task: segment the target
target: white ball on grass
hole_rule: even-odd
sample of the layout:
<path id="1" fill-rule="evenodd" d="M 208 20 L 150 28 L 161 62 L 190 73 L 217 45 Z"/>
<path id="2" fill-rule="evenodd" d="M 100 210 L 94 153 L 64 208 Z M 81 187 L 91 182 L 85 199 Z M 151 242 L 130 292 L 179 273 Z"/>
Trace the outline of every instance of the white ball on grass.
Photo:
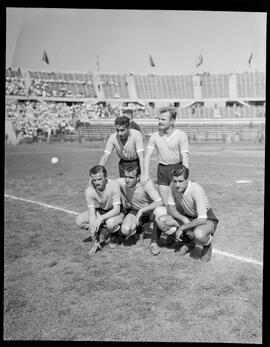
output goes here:
<path id="1" fill-rule="evenodd" d="M 53 164 L 57 164 L 59 161 L 60 160 L 56 157 L 52 157 L 51 160 L 52 165 Z"/>

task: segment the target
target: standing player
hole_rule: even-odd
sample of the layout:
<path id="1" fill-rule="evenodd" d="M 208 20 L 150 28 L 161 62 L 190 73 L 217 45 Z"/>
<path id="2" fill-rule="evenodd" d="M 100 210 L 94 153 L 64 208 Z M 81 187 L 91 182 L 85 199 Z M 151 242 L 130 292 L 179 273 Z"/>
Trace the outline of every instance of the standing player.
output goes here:
<path id="1" fill-rule="evenodd" d="M 174 125 L 177 113 L 175 108 L 168 107 L 164 107 L 159 110 L 159 130 L 151 135 L 147 147 L 147 151 L 145 157 L 144 173 L 141 180 L 143 185 L 149 178 L 150 174 L 149 175 L 150 161 L 154 150 L 156 147 L 159 162 L 157 170 L 157 182 L 160 195 L 166 206 L 169 193 L 169 188 L 172 178 L 172 170 L 178 167 L 181 163 L 188 168 L 189 166 L 189 145 L 186 133 L 178 129 L 174 129 Z"/>
<path id="2" fill-rule="evenodd" d="M 141 129 L 139 125 L 134 121 L 133 120 L 133 110 L 131 109 L 125 109 L 122 111 L 122 115 L 128 117 L 130 121 L 130 129 L 134 129 L 137 130 L 141 132 Z"/>
<path id="3" fill-rule="evenodd" d="M 104 153 L 99 162 L 99 164 L 105 166 L 110 155 L 115 147 L 117 154 L 120 158 L 119 165 L 119 173 L 120 177 L 124 177 L 124 170 L 127 165 L 132 162 L 136 162 L 140 168 L 140 172 L 143 173 L 144 171 L 144 162 L 143 153 L 144 149 L 143 142 L 143 138 L 142 134 L 138 131 L 134 129 L 130 129 L 130 122 L 129 118 L 125 116 L 122 116 L 115 119 L 116 132 L 111 135 L 107 141 L 105 148 Z"/>
<path id="4" fill-rule="evenodd" d="M 100 165 L 96 165 L 89 170 L 89 174 L 91 178 L 91 181 L 85 192 L 86 202 L 87 200 L 88 209 L 76 217 L 76 224 L 82 229 L 89 230 L 91 236 L 83 241 L 86 242 L 92 239 L 95 243 L 89 253 L 91 255 L 95 253 L 99 247 L 101 249 L 101 243 L 105 241 L 107 231 L 111 234 L 119 230 L 121 224 L 124 216 L 120 211 L 121 197 L 120 187 L 119 183 L 114 180 L 108 178 L 106 168 Z"/>
<path id="5" fill-rule="evenodd" d="M 167 214 L 166 208 L 164 207 L 160 196 L 154 186 L 152 180 L 148 180 L 143 187 L 140 182 L 139 167 L 135 164 L 125 167 L 124 178 L 117 179 L 120 185 L 121 189 L 123 205 L 123 209 L 126 214 L 121 226 L 121 233 L 127 238 L 128 238 L 136 233 L 137 227 L 149 222 L 163 215 Z"/>
<path id="6" fill-rule="evenodd" d="M 157 221 L 159 228 L 157 231 L 155 243 L 161 234 L 161 230 L 170 235 L 175 232 L 176 238 L 180 242 L 181 238 L 189 240 L 180 249 L 180 255 L 184 255 L 193 248 L 194 248 L 196 243 L 197 243 L 203 246 L 201 260 L 208 261 L 211 259 L 212 249 L 212 245 L 211 240 L 219 221 L 210 207 L 208 199 L 204 190 L 198 183 L 188 180 L 189 174 L 189 169 L 182 164 L 177 168 L 172 171 L 173 179 L 170 188 L 167 207 L 168 215 L 160 217 Z"/>

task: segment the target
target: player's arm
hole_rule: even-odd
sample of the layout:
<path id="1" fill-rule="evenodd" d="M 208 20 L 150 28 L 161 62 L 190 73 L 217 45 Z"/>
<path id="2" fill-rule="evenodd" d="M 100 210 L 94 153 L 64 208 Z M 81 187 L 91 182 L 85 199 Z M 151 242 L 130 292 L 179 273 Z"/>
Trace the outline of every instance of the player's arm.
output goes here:
<path id="1" fill-rule="evenodd" d="M 113 185 L 112 196 L 112 200 L 113 208 L 106 213 L 101 216 L 102 220 L 102 222 L 107 220 L 108 219 L 116 216 L 120 214 L 121 196 L 121 191 L 119 182 L 115 181 L 114 181 Z"/>
<path id="2" fill-rule="evenodd" d="M 189 154 L 188 152 L 181 152 L 182 162 L 182 164 L 188 168 L 189 168 L 190 159 Z"/>
<path id="3" fill-rule="evenodd" d="M 139 132 L 136 138 L 136 142 L 135 143 L 137 155 L 138 155 L 139 163 L 141 171 L 141 175 L 145 174 L 144 173 L 144 150 L 143 137 L 141 133 Z"/>
<path id="4" fill-rule="evenodd" d="M 112 134 L 107 141 L 106 144 L 104 151 L 104 153 L 101 158 L 99 162 L 99 165 L 105 166 L 112 151 L 113 151 L 114 147 L 112 140 L 112 135 L 114 134 Z"/>
<path id="5" fill-rule="evenodd" d="M 182 164 L 188 168 L 189 168 L 190 157 L 189 156 L 189 144 L 187 134 L 183 132 L 181 135 L 180 140 L 180 149 L 182 160 Z"/>
<path id="6" fill-rule="evenodd" d="M 196 191 L 193 192 L 193 197 L 196 203 L 197 215 L 198 217 L 182 226 L 181 227 L 182 230 L 185 231 L 189 229 L 197 227 L 199 225 L 203 225 L 207 223 L 207 206 L 205 197 L 205 193 L 201 187 L 198 187 Z"/>
<path id="7" fill-rule="evenodd" d="M 146 152 L 144 160 L 144 173 L 141 177 L 141 183 L 144 185 L 150 177 L 149 170 L 150 172 L 150 165 L 151 157 L 155 148 L 154 142 L 153 141 L 152 136 L 151 136 L 148 143 Z"/>
<path id="8" fill-rule="evenodd" d="M 158 192 L 155 188 L 152 180 L 150 178 L 143 187 L 144 190 L 153 201 L 148 205 L 140 209 L 141 214 L 143 214 L 147 212 L 152 211 L 156 208 L 162 206 L 163 204 L 162 200 Z"/>
<path id="9" fill-rule="evenodd" d="M 100 216 L 102 222 L 107 220 L 108 219 L 116 216 L 120 214 L 120 201 L 119 204 L 114 204 L 112 209 L 108 211 L 108 212 Z"/>

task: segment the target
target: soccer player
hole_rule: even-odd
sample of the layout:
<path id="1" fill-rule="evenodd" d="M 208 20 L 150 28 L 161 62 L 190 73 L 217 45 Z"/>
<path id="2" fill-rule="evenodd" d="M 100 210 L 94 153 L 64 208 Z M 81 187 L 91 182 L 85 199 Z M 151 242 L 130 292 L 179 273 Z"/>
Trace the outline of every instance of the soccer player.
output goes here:
<path id="1" fill-rule="evenodd" d="M 94 243 L 89 253 L 91 256 L 95 253 L 105 240 L 107 231 L 111 234 L 115 232 L 119 229 L 124 217 L 120 210 L 121 210 L 121 192 L 119 183 L 114 180 L 108 178 L 106 168 L 100 165 L 95 165 L 88 171 L 91 179 L 90 183 L 85 192 L 86 201 L 89 209 L 77 216 L 76 223 L 81 229 L 89 230 L 91 236 L 84 240 L 84 243 L 93 239 Z"/>
<path id="2" fill-rule="evenodd" d="M 134 129 L 140 131 L 141 133 L 141 129 L 139 125 L 134 121 L 133 120 L 133 110 L 131 109 L 125 109 L 122 111 L 122 115 L 128 117 L 130 120 L 130 129 Z"/>
<path id="3" fill-rule="evenodd" d="M 143 173 L 144 169 L 144 159 L 143 154 L 144 150 L 143 141 L 143 136 L 139 131 L 134 129 L 130 129 L 130 121 L 128 117 L 124 116 L 120 116 L 115 119 L 116 132 L 111 135 L 108 139 L 104 151 L 104 153 L 99 162 L 99 164 L 105 166 L 110 155 L 114 148 L 116 149 L 116 152 L 120 159 L 119 164 L 119 173 L 120 177 L 124 177 L 124 170 L 127 165 L 132 162 L 136 162 L 140 168 L 140 172 Z"/>
<path id="4" fill-rule="evenodd" d="M 169 188 L 172 178 L 172 170 L 178 167 L 181 163 L 188 168 L 189 166 L 189 145 L 186 133 L 179 129 L 175 129 L 174 126 L 177 113 L 175 108 L 169 107 L 164 107 L 159 110 L 159 130 L 155 132 L 150 136 L 145 157 L 144 173 L 141 179 L 143 185 L 149 178 L 150 161 L 154 150 L 156 147 L 159 163 L 157 169 L 157 182 L 160 195 L 166 206 L 169 193 Z"/>
<path id="5" fill-rule="evenodd" d="M 210 206 L 208 199 L 204 190 L 199 184 L 188 179 L 189 175 L 189 169 L 182 164 L 177 168 L 172 171 L 173 179 L 170 186 L 170 190 L 167 207 L 168 215 L 162 216 L 157 220 L 158 228 L 154 242 L 157 242 L 162 230 L 169 235 L 175 232 L 176 239 L 186 241 L 179 251 L 181 256 L 185 254 L 195 247 L 196 243 L 203 246 L 202 254 L 200 260 L 207 261 L 211 260 L 212 248 L 211 240 L 218 224 L 218 220 Z"/>
<path id="6" fill-rule="evenodd" d="M 155 188 L 152 180 L 148 180 L 146 184 L 143 187 L 140 182 L 139 167 L 135 164 L 131 164 L 125 168 L 124 174 L 124 178 L 118 178 L 117 180 L 120 185 L 122 196 L 123 210 L 126 214 L 121 226 L 121 232 L 126 238 L 128 238 L 136 233 L 137 227 L 149 222 L 163 215 L 167 214 L 167 210 L 163 205 L 161 198 L 158 192 Z"/>

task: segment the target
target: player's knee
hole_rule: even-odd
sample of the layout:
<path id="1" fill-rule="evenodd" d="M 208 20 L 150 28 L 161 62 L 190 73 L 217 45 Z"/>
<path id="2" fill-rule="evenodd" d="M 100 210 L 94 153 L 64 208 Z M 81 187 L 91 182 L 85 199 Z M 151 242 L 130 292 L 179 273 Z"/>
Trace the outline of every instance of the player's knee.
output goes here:
<path id="1" fill-rule="evenodd" d="M 158 217 L 156 221 L 158 226 L 161 230 L 165 230 L 167 225 L 167 221 L 168 219 L 166 215 L 163 215 L 159 217 L 159 219 Z"/>
<path id="2" fill-rule="evenodd" d="M 200 243 L 204 244 L 204 243 L 208 241 L 209 237 L 209 235 L 202 229 L 198 227 L 194 230 L 194 237 L 197 242 Z"/>
<path id="3" fill-rule="evenodd" d="M 128 236 L 130 234 L 131 230 L 131 228 L 126 224 L 122 224 L 121 227 L 121 232 L 124 236 Z"/>
<path id="4" fill-rule="evenodd" d="M 106 220 L 106 223 L 105 223 L 108 230 L 113 230 L 115 226 L 115 224 L 112 219 L 110 219 Z"/>
<path id="5" fill-rule="evenodd" d="M 78 215 L 76 218 L 76 225 L 80 228 L 84 228 L 83 224 L 83 220 L 81 216 L 82 215 Z"/>

